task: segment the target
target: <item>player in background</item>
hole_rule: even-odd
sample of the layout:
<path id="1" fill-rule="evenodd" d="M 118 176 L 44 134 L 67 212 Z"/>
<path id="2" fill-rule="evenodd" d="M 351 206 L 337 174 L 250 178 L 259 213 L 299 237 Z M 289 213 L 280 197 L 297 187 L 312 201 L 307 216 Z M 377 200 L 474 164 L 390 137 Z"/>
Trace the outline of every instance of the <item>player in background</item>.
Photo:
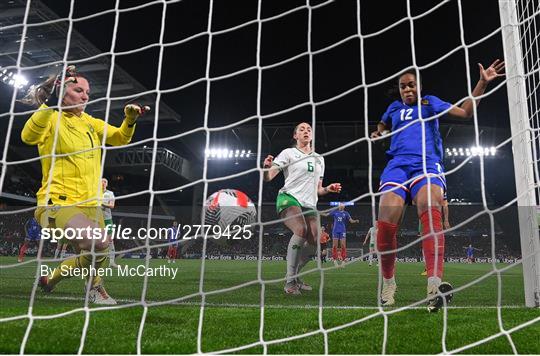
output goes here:
<path id="1" fill-rule="evenodd" d="M 332 240 L 332 258 L 336 267 L 339 266 L 338 261 L 341 262 L 341 266 L 344 266 L 343 263 L 347 257 L 346 242 L 346 226 L 347 222 L 352 223 L 358 223 L 360 220 L 352 219 L 351 215 L 345 210 L 345 206 L 343 203 L 339 203 L 338 210 L 334 210 L 327 214 L 321 214 L 324 216 L 329 216 L 333 217 Z"/>
<path id="2" fill-rule="evenodd" d="M 369 266 L 372 266 L 374 253 L 376 255 L 375 246 L 377 230 L 376 224 L 375 222 L 375 226 L 371 227 L 367 233 L 363 242 L 364 246 L 369 238 L 369 247 L 368 262 Z"/>
<path id="3" fill-rule="evenodd" d="M 172 227 L 168 229 L 168 231 L 167 236 L 169 245 L 167 251 L 167 262 L 170 263 L 175 263 L 175 261 L 177 257 L 178 241 L 178 237 L 179 233 L 178 224 L 176 220 L 174 220 L 173 223 Z"/>
<path id="4" fill-rule="evenodd" d="M 474 248 L 470 243 L 469 246 L 465 246 L 462 248 L 466 249 L 467 263 L 472 264 L 474 261 L 474 251 L 483 251 L 480 249 Z"/>
<path id="5" fill-rule="evenodd" d="M 320 258 L 322 263 L 326 262 L 327 258 L 327 252 L 328 254 L 327 248 L 327 244 L 330 239 L 329 235 L 326 231 L 326 227 L 321 225 L 320 249 L 321 253 Z"/>
<path id="6" fill-rule="evenodd" d="M 312 140 L 312 128 L 308 123 L 302 122 L 295 127 L 293 134 L 295 145 L 282 151 L 274 160 L 274 156 L 268 155 L 263 162 L 264 172 L 264 180 L 268 182 L 275 178 L 282 171 L 285 178 L 285 184 L 279 191 L 276 202 L 277 213 L 292 233 L 287 252 L 287 264 L 286 283 L 284 287 L 285 293 L 295 295 L 301 294 L 301 290 L 312 290 L 312 287 L 302 282 L 297 275 L 309 260 L 310 256 L 316 254 L 316 249 L 319 231 L 319 220 L 317 216 L 317 207 L 318 196 L 330 193 L 339 193 L 341 189 L 341 183 L 333 183 L 325 187 L 323 186 L 324 164 L 324 158 L 313 151 L 311 144 Z"/>
<path id="7" fill-rule="evenodd" d="M 52 76 L 32 88 L 21 102 L 39 107 L 26 122 L 21 133 L 21 138 L 24 143 L 37 146 L 41 158 L 42 174 L 42 184 L 37 194 L 36 220 L 45 228 L 72 229 L 79 232 L 79 238 L 69 240 L 79 255 L 65 260 L 48 276 L 39 277 L 39 286 L 46 292 L 51 292 L 60 281 L 73 275 L 62 273 L 62 270 L 101 268 L 108 266 L 109 237 L 106 232 L 101 207 L 102 144 L 121 146 L 129 143 L 134 133 L 137 118 L 150 108 L 132 104 L 126 105 L 124 109 L 125 117 L 120 127 L 113 126 L 86 113 L 85 108 L 89 100 L 90 92 L 90 85 L 87 79 L 72 66 L 68 66 L 66 71 L 56 76 Z M 97 275 L 88 278 L 89 288 L 89 301 L 99 304 L 116 304 L 115 300 L 109 296 L 104 287 L 102 278 Z M 90 250 L 97 254 L 93 257 Z M 51 154 L 58 155 L 53 158 Z"/>
<path id="8" fill-rule="evenodd" d="M 497 60 L 486 69 L 479 63 L 480 78 L 472 93 L 473 99 L 467 99 L 458 107 L 431 95 L 420 96 L 419 79 L 415 70 L 409 70 L 398 76 L 398 83 L 400 98 L 391 104 L 383 115 L 371 137 L 377 138 L 391 131 L 395 131 L 391 138 L 391 145 L 387 153 L 389 160 L 381 176 L 379 189 L 382 193 L 377 224 L 377 245 L 381 258 L 381 265 L 383 277 L 383 286 L 380 300 L 383 306 L 395 304 L 394 295 L 396 290 L 395 271 L 397 240 L 397 233 L 405 204 L 409 199 L 415 202 L 419 218 L 423 226 L 422 234 L 424 238 L 422 244 L 426 262 L 428 311 L 437 311 L 443 304 L 442 298 L 436 294 L 440 291 L 448 291 L 452 286 L 442 282 L 444 257 L 444 237 L 441 224 L 441 208 L 445 186 L 443 179 L 442 161 L 443 157 L 442 140 L 439 130 L 438 118 L 443 112 L 462 119 L 469 119 L 473 116 L 475 104 L 473 100 L 478 104 L 489 83 L 495 79 L 503 76 L 504 63 Z"/>
<path id="9" fill-rule="evenodd" d="M 54 255 L 54 259 L 57 259 L 59 256 L 61 260 L 65 258 L 65 255 L 68 245 L 67 241 L 63 240 L 59 240 L 58 242 L 57 240 L 57 245 L 55 249 Z"/>
<path id="10" fill-rule="evenodd" d="M 37 244 L 41 238 L 41 227 L 34 217 L 33 217 L 26 221 L 24 227 L 25 237 L 24 242 L 21 246 L 19 250 L 18 258 L 18 262 L 21 263 L 24 261 L 24 258 L 30 242 L 34 242 Z"/>
<path id="11" fill-rule="evenodd" d="M 106 178 L 102 178 L 102 190 L 103 194 L 102 207 L 105 227 L 110 235 L 113 230 L 114 222 L 113 224 L 111 209 L 114 209 L 115 205 L 115 196 L 113 192 L 107 189 L 108 185 L 108 181 Z M 113 267 L 118 267 L 115 261 L 115 248 L 113 239 L 111 239 L 109 245 L 109 258 L 110 262 L 109 265 Z"/>

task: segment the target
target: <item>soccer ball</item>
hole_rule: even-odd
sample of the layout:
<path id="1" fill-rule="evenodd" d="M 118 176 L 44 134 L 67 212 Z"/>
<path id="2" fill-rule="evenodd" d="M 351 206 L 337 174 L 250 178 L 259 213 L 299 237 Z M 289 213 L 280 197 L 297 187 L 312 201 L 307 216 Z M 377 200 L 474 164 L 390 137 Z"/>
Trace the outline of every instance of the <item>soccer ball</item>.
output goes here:
<path id="1" fill-rule="evenodd" d="M 205 225 L 220 225 L 222 232 L 228 227 L 229 229 L 238 228 L 242 228 L 246 225 L 249 225 L 256 221 L 257 215 L 255 205 L 247 195 L 241 191 L 233 189 L 222 189 L 212 194 L 205 202 Z"/>

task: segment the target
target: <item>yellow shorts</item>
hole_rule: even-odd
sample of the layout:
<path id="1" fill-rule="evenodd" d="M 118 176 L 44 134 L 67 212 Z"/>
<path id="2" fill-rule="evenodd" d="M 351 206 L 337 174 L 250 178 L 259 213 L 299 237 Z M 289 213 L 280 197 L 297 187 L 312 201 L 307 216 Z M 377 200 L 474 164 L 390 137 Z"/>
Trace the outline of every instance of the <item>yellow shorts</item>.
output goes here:
<path id="1" fill-rule="evenodd" d="M 65 228 L 68 222 L 75 216 L 79 214 L 82 214 L 93 222 L 97 223 L 100 228 L 105 228 L 105 225 L 102 210 L 100 206 L 92 207 L 85 207 L 69 206 L 65 207 L 59 206 L 54 206 L 48 207 L 38 206 L 34 214 L 35 217 L 42 227 L 59 228 Z"/>

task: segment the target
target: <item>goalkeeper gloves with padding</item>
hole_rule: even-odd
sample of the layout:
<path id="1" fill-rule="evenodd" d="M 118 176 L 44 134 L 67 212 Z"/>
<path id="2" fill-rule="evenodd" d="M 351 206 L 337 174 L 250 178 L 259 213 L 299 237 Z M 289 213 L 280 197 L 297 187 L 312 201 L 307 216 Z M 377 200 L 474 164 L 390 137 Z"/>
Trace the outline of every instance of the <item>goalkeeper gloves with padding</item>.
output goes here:
<path id="1" fill-rule="evenodd" d="M 131 104 L 127 104 L 124 108 L 125 118 L 128 122 L 130 126 L 134 125 L 139 116 L 143 115 L 152 109 L 149 106 L 141 105 L 134 103 L 129 103 Z"/>
<path id="2" fill-rule="evenodd" d="M 62 72 L 57 75 L 50 93 L 49 98 L 45 102 L 49 107 L 58 106 L 59 100 L 59 95 L 61 86 L 63 83 L 63 94 L 65 94 L 66 85 L 71 82 L 77 83 L 76 72 L 76 67 L 73 65 L 68 65 L 66 69 L 64 77 L 64 81 L 62 83 Z"/>

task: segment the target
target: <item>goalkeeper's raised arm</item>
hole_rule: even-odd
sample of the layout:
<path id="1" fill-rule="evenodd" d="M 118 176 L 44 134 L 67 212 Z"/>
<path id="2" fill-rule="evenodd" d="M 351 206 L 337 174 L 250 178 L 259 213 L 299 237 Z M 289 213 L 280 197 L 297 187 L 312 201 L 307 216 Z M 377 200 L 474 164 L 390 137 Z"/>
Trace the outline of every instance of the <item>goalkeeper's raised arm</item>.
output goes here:
<path id="1" fill-rule="evenodd" d="M 150 108 L 128 103 L 124 109 L 125 117 L 119 128 L 105 123 L 102 119 L 97 119 L 84 112 L 90 96 L 90 85 L 87 79 L 80 73 L 76 72 L 74 66 L 69 66 L 64 75 L 52 76 L 42 83 L 34 87 L 21 102 L 30 105 L 39 107 L 39 111 L 35 112 L 26 123 L 21 133 L 22 141 L 30 145 L 38 145 L 44 143 L 52 134 L 58 118 L 58 111 L 62 110 L 61 121 L 70 121 L 67 126 L 77 118 L 87 121 L 88 129 L 94 130 L 101 140 L 107 124 L 106 143 L 117 146 L 129 143 L 133 135 L 137 118 Z M 60 122 L 62 128 L 66 123 Z M 62 100 L 57 99 L 62 94 Z M 58 132 L 61 136 L 64 132 Z M 102 141 L 96 141 L 98 145 Z"/>
<path id="2" fill-rule="evenodd" d="M 70 241 L 82 255 L 64 261 L 50 276 L 42 275 L 40 279 L 40 287 L 50 293 L 60 280 L 70 276 L 60 272 L 80 268 L 87 270 L 97 270 L 108 265 L 107 251 L 109 246 L 109 237 L 106 232 L 101 207 L 102 192 L 101 187 L 101 160 L 103 143 L 117 146 L 129 143 L 133 136 L 137 118 L 150 108 L 129 104 L 124 108 L 125 117 L 119 128 L 86 114 L 85 109 L 90 97 L 90 84 L 84 76 L 76 71 L 74 66 L 68 66 L 64 73 L 51 77 L 31 90 L 21 102 L 40 107 L 27 121 L 21 133 L 22 141 L 30 145 L 37 145 L 42 165 L 42 183 L 37 195 L 38 207 L 34 215 L 44 228 L 58 228 L 65 232 L 77 231 L 77 236 Z M 91 287 L 89 297 L 91 301 L 102 304 L 117 304 L 106 292 L 100 277 L 90 275 Z M 83 253 L 94 250 L 98 254 L 92 265 L 92 255 Z"/>

